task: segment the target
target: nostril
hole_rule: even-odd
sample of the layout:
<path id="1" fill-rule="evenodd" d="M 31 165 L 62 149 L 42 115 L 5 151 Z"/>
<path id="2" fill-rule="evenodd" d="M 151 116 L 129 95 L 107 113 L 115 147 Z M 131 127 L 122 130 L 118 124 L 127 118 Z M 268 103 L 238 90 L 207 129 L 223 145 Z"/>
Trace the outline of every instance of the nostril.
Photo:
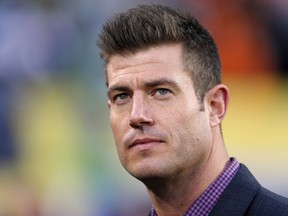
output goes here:
<path id="1" fill-rule="evenodd" d="M 145 118 L 142 114 L 138 113 L 139 114 L 133 113 L 130 118 L 130 126 L 133 127 L 139 127 L 143 124 L 145 123 Z"/>
<path id="2" fill-rule="evenodd" d="M 146 113 L 146 115 L 143 111 L 142 113 L 138 113 L 138 115 L 131 115 L 129 124 L 130 124 L 131 127 L 136 128 L 140 128 L 144 125 L 152 125 L 153 123 L 154 122 L 152 117 Z"/>
<path id="3" fill-rule="evenodd" d="M 143 124 L 138 124 L 131 122 L 130 121 L 130 126 L 135 129 L 141 129 L 143 126 Z"/>

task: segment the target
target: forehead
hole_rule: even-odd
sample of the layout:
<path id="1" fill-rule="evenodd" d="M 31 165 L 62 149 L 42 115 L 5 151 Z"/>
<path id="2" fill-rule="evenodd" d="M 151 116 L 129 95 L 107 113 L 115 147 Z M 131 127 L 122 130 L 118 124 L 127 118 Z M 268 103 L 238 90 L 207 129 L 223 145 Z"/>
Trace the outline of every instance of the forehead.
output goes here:
<path id="1" fill-rule="evenodd" d="M 182 45 L 178 44 L 167 44 L 153 47 L 146 49 L 140 50 L 136 52 L 122 55 L 112 55 L 107 64 L 106 71 L 107 81 L 109 85 L 111 81 L 121 78 L 131 75 L 135 76 L 139 73 L 146 73 L 155 76 L 160 75 L 165 72 L 166 74 L 170 71 L 175 71 L 179 70 L 183 71 Z"/>

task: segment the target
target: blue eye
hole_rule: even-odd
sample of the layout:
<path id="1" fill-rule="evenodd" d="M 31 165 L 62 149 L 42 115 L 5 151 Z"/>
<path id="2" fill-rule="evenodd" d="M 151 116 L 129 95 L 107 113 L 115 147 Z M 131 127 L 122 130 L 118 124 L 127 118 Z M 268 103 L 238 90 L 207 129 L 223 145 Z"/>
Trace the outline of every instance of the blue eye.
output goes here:
<path id="1" fill-rule="evenodd" d="M 159 89 L 155 89 L 152 95 L 154 97 L 160 99 L 164 99 L 169 98 L 170 95 L 171 97 L 172 92 L 171 90 L 164 88 L 157 88 Z"/>
<path id="2" fill-rule="evenodd" d="M 125 93 L 121 93 L 121 94 L 116 95 L 113 97 L 113 101 L 117 104 L 122 104 L 126 102 L 130 97 L 129 94 Z"/>
<path id="3" fill-rule="evenodd" d="M 165 95 L 171 92 L 167 89 L 161 88 L 160 90 L 159 88 L 156 92 L 157 94 L 157 92 L 161 95 Z"/>
<path id="4" fill-rule="evenodd" d="M 121 100 L 123 100 L 127 98 L 129 96 L 126 94 L 120 94 L 116 96 L 116 99 Z"/>

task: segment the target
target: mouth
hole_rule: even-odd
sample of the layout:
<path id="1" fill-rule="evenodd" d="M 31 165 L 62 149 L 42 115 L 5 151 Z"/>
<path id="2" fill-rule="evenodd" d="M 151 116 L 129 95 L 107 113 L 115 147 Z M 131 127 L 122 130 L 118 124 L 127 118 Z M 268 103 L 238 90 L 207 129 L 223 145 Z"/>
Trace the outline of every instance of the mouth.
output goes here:
<path id="1" fill-rule="evenodd" d="M 163 142 L 164 141 L 162 141 L 158 139 L 148 138 L 144 138 L 142 139 L 137 139 L 133 141 L 131 145 L 129 145 L 129 149 L 132 148 L 139 147 L 137 148 L 142 147 L 149 147 L 147 146 L 151 147 L 159 144 Z"/>

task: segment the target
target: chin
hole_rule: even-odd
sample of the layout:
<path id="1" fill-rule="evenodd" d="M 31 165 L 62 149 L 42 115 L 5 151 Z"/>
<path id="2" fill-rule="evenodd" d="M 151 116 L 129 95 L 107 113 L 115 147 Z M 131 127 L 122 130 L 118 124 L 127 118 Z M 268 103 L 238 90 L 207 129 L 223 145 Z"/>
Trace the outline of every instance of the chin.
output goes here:
<path id="1" fill-rule="evenodd" d="M 145 183 L 158 180 L 165 178 L 165 172 L 163 172 L 163 169 L 154 165 L 154 166 L 141 165 L 140 167 L 133 167 L 133 169 L 127 169 L 128 173 L 137 179 L 145 184 Z"/>

